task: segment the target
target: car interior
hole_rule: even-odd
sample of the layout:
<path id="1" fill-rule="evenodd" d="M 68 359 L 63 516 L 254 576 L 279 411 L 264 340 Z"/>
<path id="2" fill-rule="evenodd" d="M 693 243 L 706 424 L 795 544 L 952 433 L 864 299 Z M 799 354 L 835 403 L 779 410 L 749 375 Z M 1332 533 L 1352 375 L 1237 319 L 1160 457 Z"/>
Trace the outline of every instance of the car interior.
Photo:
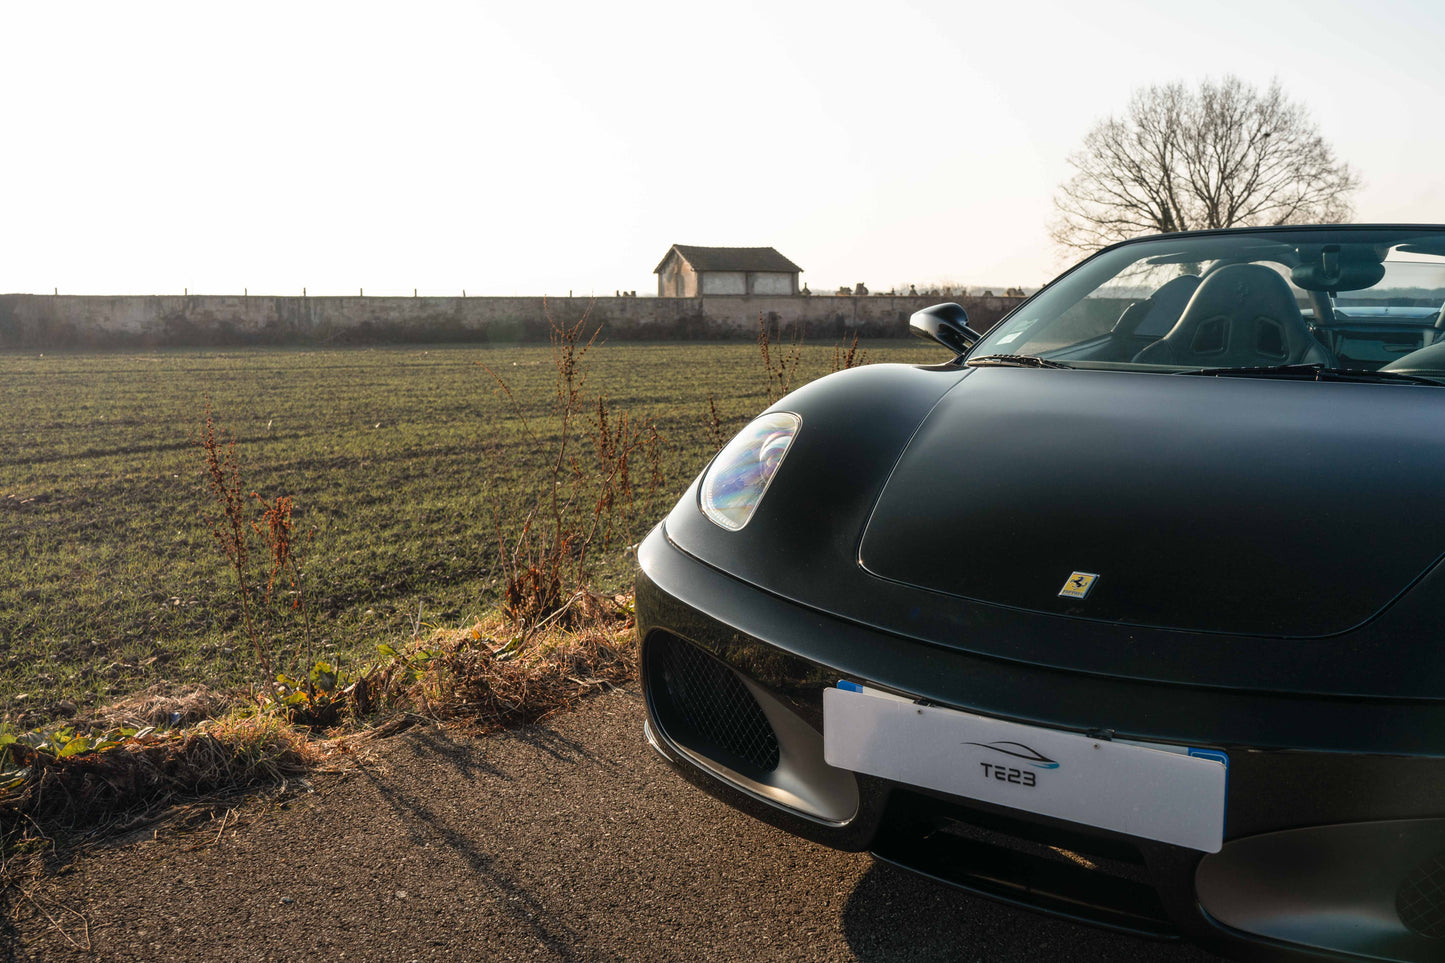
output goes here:
<path id="1" fill-rule="evenodd" d="M 1008 350 L 1060 361 L 1198 368 L 1268 366 L 1303 364 L 1362 371 L 1445 372 L 1445 234 L 1354 241 L 1343 231 L 1337 241 L 1318 228 L 1296 241 L 1249 234 L 1235 236 L 1233 249 L 1217 236 L 1211 249 L 1189 244 L 1139 259 L 1053 316 L 1039 310 L 983 349 L 986 353 L 1008 343 Z"/>

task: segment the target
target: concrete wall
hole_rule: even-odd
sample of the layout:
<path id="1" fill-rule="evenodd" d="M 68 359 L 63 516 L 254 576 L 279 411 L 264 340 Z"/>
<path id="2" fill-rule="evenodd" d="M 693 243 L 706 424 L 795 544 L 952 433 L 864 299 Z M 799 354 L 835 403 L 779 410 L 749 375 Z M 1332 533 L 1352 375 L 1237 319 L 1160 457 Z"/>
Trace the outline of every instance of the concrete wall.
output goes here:
<path id="1" fill-rule="evenodd" d="M 790 295 L 794 293 L 794 281 L 795 275 L 784 273 L 772 273 L 758 272 L 750 275 L 751 285 L 750 293 L 760 295 Z"/>
<path id="2" fill-rule="evenodd" d="M 701 273 L 703 295 L 742 295 L 747 293 L 747 276 L 745 272 L 705 271 Z"/>
<path id="3" fill-rule="evenodd" d="M 112 296 L 0 295 L 0 349 L 10 348 L 420 342 L 546 340 L 549 316 L 568 325 L 586 316 L 590 324 L 600 324 L 605 337 L 623 339 L 675 339 L 756 336 L 760 318 L 784 330 L 800 329 L 810 336 L 905 336 L 910 313 L 939 299 L 926 297 L 730 296 L 680 298 L 446 298 L 218 296 Z M 962 298 L 973 326 L 984 330 L 1022 300 L 1017 298 Z"/>

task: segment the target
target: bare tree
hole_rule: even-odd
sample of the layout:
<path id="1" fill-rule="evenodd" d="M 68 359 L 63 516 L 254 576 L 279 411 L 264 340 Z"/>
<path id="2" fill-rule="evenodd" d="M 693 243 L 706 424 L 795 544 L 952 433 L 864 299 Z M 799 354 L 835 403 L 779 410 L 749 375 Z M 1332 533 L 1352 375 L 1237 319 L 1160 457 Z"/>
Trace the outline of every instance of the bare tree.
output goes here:
<path id="1" fill-rule="evenodd" d="M 1067 249 L 1090 250 L 1139 234 L 1252 225 L 1342 221 L 1351 217 L 1349 195 L 1359 187 L 1359 178 L 1325 143 L 1304 107 L 1287 99 L 1276 80 L 1264 93 L 1230 75 L 1217 84 L 1205 80 L 1195 92 L 1178 83 L 1144 88 L 1135 93 L 1123 118 L 1108 117 L 1089 132 L 1081 149 L 1068 159 L 1076 174 L 1060 188 L 1054 202 L 1059 216 L 1051 228 L 1052 239 Z"/>

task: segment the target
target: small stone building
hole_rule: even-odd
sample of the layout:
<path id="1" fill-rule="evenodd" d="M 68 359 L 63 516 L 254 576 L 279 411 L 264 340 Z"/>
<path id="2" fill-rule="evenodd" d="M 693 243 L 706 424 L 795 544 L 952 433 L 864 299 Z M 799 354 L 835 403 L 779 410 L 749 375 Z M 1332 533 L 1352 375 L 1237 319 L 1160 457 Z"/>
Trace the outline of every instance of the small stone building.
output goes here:
<path id="1" fill-rule="evenodd" d="M 673 245 L 654 271 L 658 276 L 658 297 L 696 297 L 700 295 L 796 295 L 799 291 L 799 275 L 802 269 L 771 247 L 747 248 L 728 248 Z"/>

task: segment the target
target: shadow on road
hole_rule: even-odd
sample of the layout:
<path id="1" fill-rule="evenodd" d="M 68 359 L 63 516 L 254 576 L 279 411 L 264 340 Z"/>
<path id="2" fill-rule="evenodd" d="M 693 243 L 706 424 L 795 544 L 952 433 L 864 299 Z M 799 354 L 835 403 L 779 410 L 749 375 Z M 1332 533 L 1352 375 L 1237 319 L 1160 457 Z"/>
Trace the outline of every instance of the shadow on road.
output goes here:
<path id="1" fill-rule="evenodd" d="M 501 778 L 510 781 L 510 776 L 487 761 L 483 749 L 483 744 L 474 739 L 459 740 L 446 730 L 438 727 L 413 730 L 411 737 L 419 752 L 425 752 L 437 762 L 449 764 L 464 778 L 472 780 L 485 776 Z"/>
<path id="2" fill-rule="evenodd" d="M 364 764 L 357 765 L 357 771 L 401 818 L 407 832 L 417 842 L 441 843 L 461 857 L 479 882 L 491 887 L 506 898 L 495 903 L 520 931 L 527 931 L 561 960 L 568 961 L 579 959 L 577 948 L 582 945 L 580 934 L 558 920 L 555 910 L 532 895 L 524 885 L 500 869 L 493 858 L 478 845 L 478 841 L 451 824 L 452 818 L 431 807 L 421 794 L 397 788 L 394 780 L 381 779 Z M 481 744 L 470 746 L 455 741 L 442 730 L 436 729 L 413 735 L 419 756 L 452 763 L 468 779 L 475 778 L 469 774 L 509 777 L 481 758 Z M 463 828 L 475 831 L 475 824 L 468 824 Z"/>
<path id="3" fill-rule="evenodd" d="M 1144 940 L 1047 917 L 980 898 L 881 863 L 875 863 L 855 888 L 844 909 L 844 932 L 848 945 L 862 963 L 896 963 L 900 961 L 986 961 L 990 963 L 1036 963 L 1042 959 L 1057 963 L 1121 963 L 1128 960 L 1167 963 L 1209 963 L 1218 959 L 1190 945 Z"/>
<path id="4" fill-rule="evenodd" d="M 497 740 L 523 743 L 541 751 L 557 761 L 573 762 L 584 761 L 606 769 L 616 769 L 616 760 L 599 756 L 590 751 L 581 743 L 564 736 L 546 724 L 534 725 L 505 731 L 494 736 Z"/>

